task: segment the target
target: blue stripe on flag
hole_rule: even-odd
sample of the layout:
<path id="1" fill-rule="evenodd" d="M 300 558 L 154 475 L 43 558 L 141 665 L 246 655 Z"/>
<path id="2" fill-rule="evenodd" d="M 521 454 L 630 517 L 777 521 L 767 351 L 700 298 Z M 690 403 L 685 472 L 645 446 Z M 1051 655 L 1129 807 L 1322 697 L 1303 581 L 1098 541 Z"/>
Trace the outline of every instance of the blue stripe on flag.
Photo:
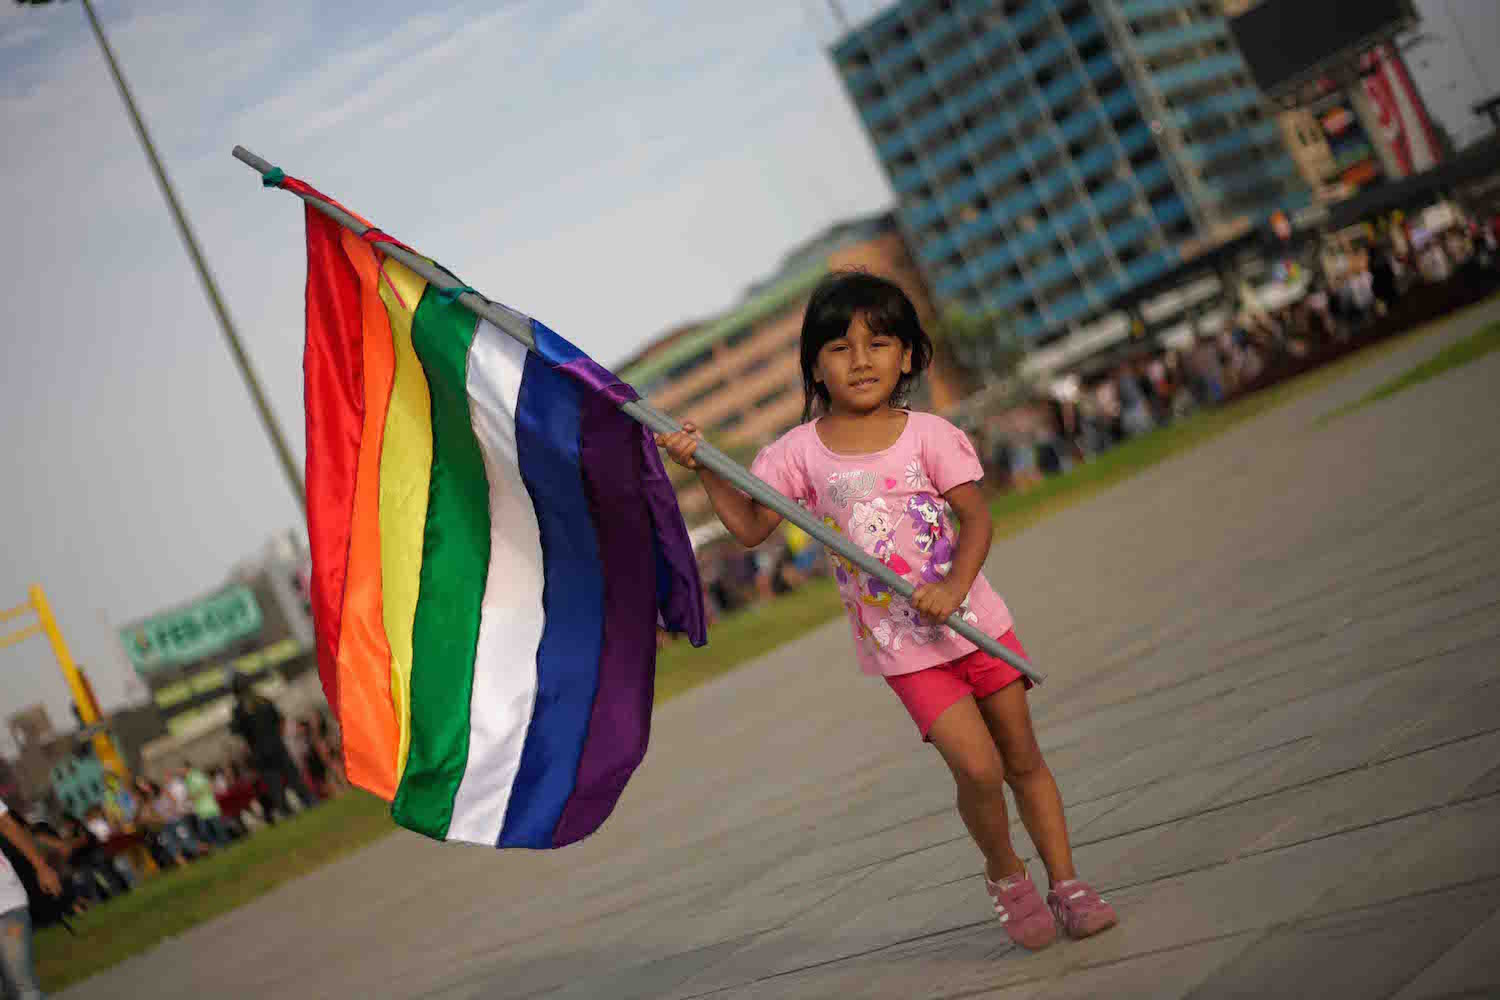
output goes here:
<path id="1" fill-rule="evenodd" d="M 539 321 L 531 319 L 531 328 L 535 351 L 556 367 L 574 362 L 583 361 L 593 365 L 592 360 L 573 344 Z"/>
<path id="2" fill-rule="evenodd" d="M 580 463 L 581 386 L 533 354 L 528 354 L 517 405 L 516 424 L 519 467 L 538 519 L 543 557 L 545 623 L 537 655 L 538 690 L 517 774 L 498 841 L 498 847 L 547 848 L 574 785 L 597 688 L 604 619 L 602 563 Z"/>

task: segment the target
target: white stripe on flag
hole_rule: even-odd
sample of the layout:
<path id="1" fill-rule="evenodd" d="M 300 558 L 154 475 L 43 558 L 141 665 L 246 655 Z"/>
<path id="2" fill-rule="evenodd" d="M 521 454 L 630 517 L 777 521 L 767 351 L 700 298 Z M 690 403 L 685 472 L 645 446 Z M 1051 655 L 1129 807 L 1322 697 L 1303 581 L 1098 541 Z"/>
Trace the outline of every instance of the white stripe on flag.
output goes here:
<path id="1" fill-rule="evenodd" d="M 455 798 L 447 839 L 494 844 L 499 837 L 534 707 L 537 689 L 537 653 L 543 630 L 543 559 L 538 522 L 517 462 L 516 411 L 527 355 L 527 349 L 485 320 L 480 320 L 468 357 L 466 378 L 471 423 L 482 454 L 490 489 L 491 549 L 477 642 L 470 710 L 470 734 L 467 764 Z"/>

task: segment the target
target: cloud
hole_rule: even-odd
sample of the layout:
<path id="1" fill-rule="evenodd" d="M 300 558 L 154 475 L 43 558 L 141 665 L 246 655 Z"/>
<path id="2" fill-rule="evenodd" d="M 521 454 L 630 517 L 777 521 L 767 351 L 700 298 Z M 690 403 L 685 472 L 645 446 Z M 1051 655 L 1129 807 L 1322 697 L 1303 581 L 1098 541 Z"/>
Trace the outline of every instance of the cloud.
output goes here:
<path id="1" fill-rule="evenodd" d="M 39 41 L 46 36 L 46 32 L 38 22 L 18 22 L 0 30 L 0 50 L 23 47 Z"/>
<path id="2" fill-rule="evenodd" d="M 295 77 L 273 95 L 236 115 L 236 126 L 251 131 L 270 123 L 283 127 L 292 122 L 291 136 L 298 140 L 340 126 L 362 112 L 388 112 L 401 98 L 402 81 L 410 81 L 414 68 L 430 62 L 438 52 L 449 52 L 462 24 L 423 13 L 396 25 L 379 37 L 332 55 L 314 70 Z"/>

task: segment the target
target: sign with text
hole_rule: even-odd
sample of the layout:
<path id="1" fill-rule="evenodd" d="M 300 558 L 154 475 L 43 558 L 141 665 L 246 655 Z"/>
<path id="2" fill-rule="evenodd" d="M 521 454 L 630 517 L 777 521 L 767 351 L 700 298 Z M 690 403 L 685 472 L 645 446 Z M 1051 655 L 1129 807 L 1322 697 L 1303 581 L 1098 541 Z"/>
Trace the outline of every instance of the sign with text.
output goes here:
<path id="1" fill-rule="evenodd" d="M 238 641 L 259 633 L 263 623 L 261 610 L 252 591 L 244 585 L 234 585 L 190 605 L 160 614 L 120 630 L 119 635 L 127 654 L 138 673 L 147 674 L 162 669 L 190 664 L 220 652 Z"/>

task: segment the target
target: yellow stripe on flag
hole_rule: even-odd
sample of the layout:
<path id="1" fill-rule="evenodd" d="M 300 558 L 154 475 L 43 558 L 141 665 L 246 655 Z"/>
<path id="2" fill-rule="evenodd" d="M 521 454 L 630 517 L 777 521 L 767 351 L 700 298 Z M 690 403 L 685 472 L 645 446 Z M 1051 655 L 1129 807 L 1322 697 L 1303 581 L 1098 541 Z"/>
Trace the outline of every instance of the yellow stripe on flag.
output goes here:
<path id="1" fill-rule="evenodd" d="M 420 575 L 433 452 L 430 393 L 427 380 L 411 341 L 413 316 L 427 283 L 399 262 L 387 259 L 383 264 L 380 294 L 388 312 L 395 353 L 395 369 L 381 457 L 379 512 L 384 624 L 391 651 L 391 688 L 399 729 L 399 745 L 396 764 L 397 781 L 404 771 L 410 743 L 411 721 L 410 700 L 414 618 L 419 595 Z"/>

